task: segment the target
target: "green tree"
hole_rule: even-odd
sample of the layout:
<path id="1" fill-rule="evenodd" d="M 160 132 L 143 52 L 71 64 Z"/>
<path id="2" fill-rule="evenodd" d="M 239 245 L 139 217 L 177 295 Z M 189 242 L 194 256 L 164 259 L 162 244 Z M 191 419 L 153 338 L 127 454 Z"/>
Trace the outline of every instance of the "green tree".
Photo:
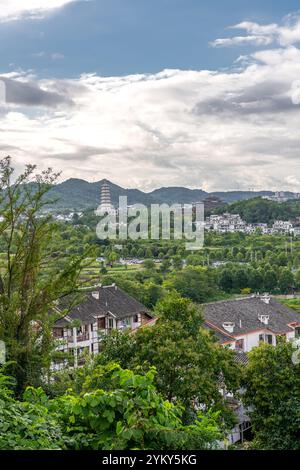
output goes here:
<path id="1" fill-rule="evenodd" d="M 215 410 L 223 409 L 225 417 L 228 411 L 219 390 L 219 381 L 221 373 L 229 390 L 234 390 L 238 383 L 238 370 L 233 358 L 233 352 L 220 347 L 218 343 L 214 341 L 209 332 L 203 328 L 203 321 L 201 312 L 187 300 L 182 298 L 177 294 L 171 294 L 160 302 L 155 310 L 159 317 L 156 324 L 138 330 L 131 338 L 133 345 L 128 349 L 132 355 L 131 361 L 127 354 L 128 366 L 133 367 L 142 365 L 146 369 L 151 366 L 155 366 L 157 370 L 156 383 L 159 391 L 170 401 L 176 400 L 184 404 L 187 414 L 194 412 L 194 403 L 206 404 L 207 409 L 211 407 Z M 110 357 L 106 355 L 106 359 L 115 360 L 121 359 L 125 344 L 122 342 L 119 354 L 114 348 L 114 356 Z"/>
<path id="2" fill-rule="evenodd" d="M 0 224 L 0 240 L 5 256 L 2 263 L 0 278 L 0 339 L 6 343 L 7 351 L 7 358 L 11 365 L 10 369 L 17 380 L 17 387 L 20 392 L 28 384 L 38 384 L 44 371 L 50 366 L 50 354 L 53 348 L 50 311 L 61 298 L 73 292 L 78 285 L 80 272 L 83 264 L 83 258 L 76 256 L 66 256 L 66 248 L 62 242 L 58 251 L 57 245 L 58 227 L 49 216 L 43 214 L 48 203 L 46 195 L 57 176 L 50 169 L 40 174 L 35 174 L 35 167 L 29 165 L 24 172 L 13 181 L 13 170 L 9 156 L 0 162 L 0 200 L 2 220 Z"/>
<path id="3" fill-rule="evenodd" d="M 227 292 L 232 290 L 234 284 L 232 271 L 228 269 L 223 269 L 220 276 L 219 280 L 219 284 L 220 288 Z"/>
<path id="4" fill-rule="evenodd" d="M 15 400 L 13 396 L 12 389 L 14 386 L 14 382 L 11 378 L 0 373 L 0 450 L 41 450 L 45 449 L 52 450 L 58 450 L 62 448 L 64 443 L 63 431 L 55 415 L 51 415 L 48 410 L 42 403 L 48 400 L 45 394 L 40 390 L 35 393 L 41 398 L 34 404 L 30 403 L 25 400 L 21 401 Z"/>
<path id="5" fill-rule="evenodd" d="M 249 285 L 248 273 L 247 273 L 246 269 L 242 268 L 238 268 L 233 271 L 233 286 L 235 290 L 239 291 L 244 288 L 247 288 Z"/>
<path id="6" fill-rule="evenodd" d="M 143 263 L 143 267 L 147 270 L 152 271 L 150 270 L 154 270 L 155 266 L 155 264 L 153 260 L 151 259 L 145 259 Z"/>
<path id="7" fill-rule="evenodd" d="M 146 247 L 145 254 L 146 259 L 152 259 L 153 257 L 153 253 L 151 248 L 149 248 L 151 247 L 147 248 Z"/>
<path id="8" fill-rule="evenodd" d="M 288 293 L 289 290 L 294 287 L 294 277 L 293 273 L 290 270 L 285 268 L 286 269 L 282 269 L 279 276 L 279 286 L 280 290 L 283 294 Z"/>
<path id="9" fill-rule="evenodd" d="M 184 297 L 188 298 L 193 301 L 200 303 L 206 302 L 216 294 L 216 284 L 214 276 L 212 272 L 206 268 L 196 267 L 188 267 L 180 272 L 172 272 L 167 278 L 165 284 L 166 288 L 170 289 L 174 289 Z"/>
<path id="10" fill-rule="evenodd" d="M 183 261 L 181 257 L 182 256 L 177 255 L 175 256 L 173 256 L 172 260 L 173 268 L 176 270 L 181 270 L 183 266 Z"/>
<path id="11" fill-rule="evenodd" d="M 265 272 L 264 277 L 264 284 L 263 284 L 266 291 L 271 292 L 277 287 L 278 281 L 276 271 L 272 270 L 274 269 L 269 269 Z"/>
<path id="12" fill-rule="evenodd" d="M 252 407 L 251 419 L 255 435 L 254 446 L 261 449 L 271 449 L 284 450 L 300 449 L 300 365 L 293 359 L 298 354 L 292 343 L 281 340 L 276 347 L 267 344 L 263 344 L 249 352 L 249 364 L 246 369 L 243 382 L 246 392 L 243 398 L 245 404 Z"/>
<path id="13" fill-rule="evenodd" d="M 109 252 L 106 258 L 108 264 L 109 264 L 112 268 L 114 264 L 119 258 L 119 254 L 114 251 L 109 251 Z"/>
<path id="14" fill-rule="evenodd" d="M 155 369 L 151 369 L 143 376 L 128 370 L 124 370 L 114 363 L 94 368 L 91 374 L 86 377 L 81 394 L 69 390 L 66 395 L 50 400 L 41 388 L 35 389 L 31 387 L 26 390 L 22 400 L 17 400 L 12 396 L 7 378 L 0 373 L 0 450 L 21 449 L 109 450 L 143 449 L 158 450 L 179 450 L 210 449 L 217 446 L 217 441 L 222 438 L 221 427 L 217 424 L 218 413 L 200 412 L 191 425 L 185 427 L 182 422 L 182 408 L 164 400 L 154 386 Z"/>
<path id="15" fill-rule="evenodd" d="M 262 273 L 261 270 L 257 269 L 250 269 L 248 277 L 249 278 L 248 283 L 249 281 L 249 286 L 253 292 L 260 292 L 264 283 L 264 278 Z"/>

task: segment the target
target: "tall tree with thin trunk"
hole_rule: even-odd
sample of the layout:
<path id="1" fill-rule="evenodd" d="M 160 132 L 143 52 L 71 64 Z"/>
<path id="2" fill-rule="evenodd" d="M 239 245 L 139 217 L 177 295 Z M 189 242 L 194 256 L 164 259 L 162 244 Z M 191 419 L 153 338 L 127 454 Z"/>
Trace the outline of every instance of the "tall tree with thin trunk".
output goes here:
<path id="1" fill-rule="evenodd" d="M 47 198 L 47 193 L 59 176 L 50 169 L 38 174 L 35 166 L 28 165 L 22 174 L 15 177 L 10 157 L 0 160 L 0 245 L 1 249 L 0 282 L 0 339 L 6 343 L 7 358 L 11 372 L 16 378 L 18 392 L 22 391 L 27 384 L 38 385 L 42 376 L 49 367 L 51 352 L 54 346 L 51 327 L 53 317 L 50 313 L 59 300 L 77 289 L 84 256 L 68 256 L 63 245 L 57 246 L 58 226 L 46 210 L 50 202 Z"/>

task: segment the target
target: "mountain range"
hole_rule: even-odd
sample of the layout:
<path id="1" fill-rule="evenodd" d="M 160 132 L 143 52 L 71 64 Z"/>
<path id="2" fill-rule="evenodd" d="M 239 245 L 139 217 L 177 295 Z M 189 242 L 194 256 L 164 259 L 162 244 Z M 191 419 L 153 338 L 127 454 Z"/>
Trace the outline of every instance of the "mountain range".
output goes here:
<path id="1" fill-rule="evenodd" d="M 165 203 L 169 204 L 178 203 L 189 203 L 202 201 L 209 196 L 216 196 L 226 203 L 231 203 L 236 201 L 249 199 L 261 196 L 270 196 L 275 194 L 271 191 L 243 191 L 215 192 L 209 193 L 200 189 L 191 189 L 183 187 L 163 187 L 147 193 L 137 189 L 125 189 L 107 180 L 103 180 L 96 182 L 90 182 L 80 179 L 72 178 L 56 185 L 50 190 L 49 195 L 55 202 L 52 207 L 56 210 L 72 210 L 80 211 L 88 209 L 95 209 L 100 203 L 100 196 L 101 186 L 105 183 L 109 184 L 112 204 L 117 207 L 119 196 L 127 196 L 128 204 L 142 203 L 148 206 L 154 203 Z M 292 197 L 294 193 L 286 193 Z"/>

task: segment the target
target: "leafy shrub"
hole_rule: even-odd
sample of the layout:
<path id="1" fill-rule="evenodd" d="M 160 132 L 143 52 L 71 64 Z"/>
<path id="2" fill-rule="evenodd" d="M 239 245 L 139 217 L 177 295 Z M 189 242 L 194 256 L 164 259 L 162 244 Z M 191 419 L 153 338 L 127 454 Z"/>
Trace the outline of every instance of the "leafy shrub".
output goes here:
<path id="1" fill-rule="evenodd" d="M 218 415 L 213 413 L 201 414 L 192 426 L 183 426 L 181 418 L 184 409 L 163 399 L 153 384 L 156 372 L 153 368 L 146 375 L 139 375 L 129 370 L 124 370 L 116 364 L 110 364 L 106 366 L 97 366 L 85 381 L 82 393 L 78 395 L 71 390 L 66 395 L 50 400 L 42 389 L 27 388 L 22 401 L 15 400 L 10 387 L 9 378 L 0 374 L 0 449 L 73 449 L 77 450 L 144 449 L 206 449 L 213 448 L 221 437 L 217 422 Z"/>

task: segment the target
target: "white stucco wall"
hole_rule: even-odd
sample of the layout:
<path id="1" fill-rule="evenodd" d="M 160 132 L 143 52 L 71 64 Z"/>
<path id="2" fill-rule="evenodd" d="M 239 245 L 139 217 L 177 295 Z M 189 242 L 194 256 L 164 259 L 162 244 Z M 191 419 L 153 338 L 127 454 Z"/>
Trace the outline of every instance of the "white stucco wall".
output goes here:
<path id="1" fill-rule="evenodd" d="M 273 345 L 277 344 L 276 343 L 276 340 L 275 335 L 273 335 L 270 331 L 265 330 L 261 330 L 261 331 L 254 332 L 243 336 L 236 337 L 236 340 L 243 339 L 244 341 L 244 350 L 245 352 L 249 352 L 255 347 L 259 346 L 259 336 L 262 334 L 270 335 L 272 334 L 273 338 Z"/>
<path id="2" fill-rule="evenodd" d="M 288 340 L 291 340 L 295 338 L 295 331 L 290 331 L 292 332 L 288 332 L 287 335 L 286 334 Z"/>
<path id="3" fill-rule="evenodd" d="M 270 335 L 272 335 L 272 343 L 275 347 L 276 343 L 276 335 L 267 330 L 263 330 L 261 331 L 255 332 L 248 334 L 244 336 L 240 336 L 236 337 L 236 342 L 240 339 L 244 339 L 244 350 L 245 352 L 249 352 L 255 347 L 259 346 L 259 338 L 261 334 Z M 289 341 L 294 339 L 295 337 L 295 331 L 291 331 L 286 334 L 286 337 Z M 235 349 L 235 345 L 231 345 L 230 347 L 231 349 Z"/>

